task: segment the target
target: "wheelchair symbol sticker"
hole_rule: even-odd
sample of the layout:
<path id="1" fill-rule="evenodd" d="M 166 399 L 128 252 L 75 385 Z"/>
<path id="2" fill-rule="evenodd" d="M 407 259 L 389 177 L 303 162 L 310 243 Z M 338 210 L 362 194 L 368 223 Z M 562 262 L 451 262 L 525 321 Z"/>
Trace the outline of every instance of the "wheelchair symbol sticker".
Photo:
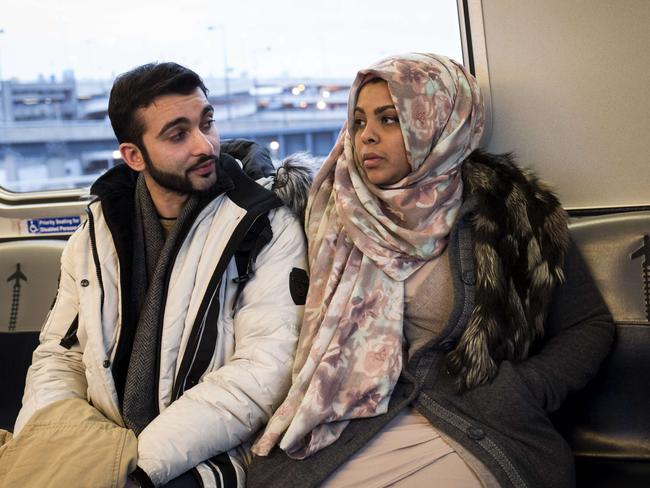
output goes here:
<path id="1" fill-rule="evenodd" d="M 80 216 L 71 216 L 69 217 L 56 217 L 48 218 L 30 219 L 25 221 L 27 233 L 32 235 L 37 234 L 69 234 L 75 231 L 81 222 Z"/>

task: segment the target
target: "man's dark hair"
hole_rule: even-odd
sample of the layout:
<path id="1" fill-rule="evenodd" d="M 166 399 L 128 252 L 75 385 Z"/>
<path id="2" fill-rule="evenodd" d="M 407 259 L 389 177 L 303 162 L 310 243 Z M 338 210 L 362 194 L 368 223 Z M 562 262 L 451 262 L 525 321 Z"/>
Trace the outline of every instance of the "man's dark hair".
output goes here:
<path id="1" fill-rule="evenodd" d="M 120 143 L 131 142 L 143 150 L 142 137 L 144 130 L 144 124 L 136 115 L 136 111 L 140 108 L 145 108 L 152 104 L 156 98 L 165 95 L 172 94 L 187 95 L 192 93 L 196 88 L 200 88 L 207 97 L 208 91 L 200 77 L 194 71 L 172 62 L 151 63 L 140 66 L 117 77 L 111 90 L 108 107 L 108 113 L 115 135 Z"/>

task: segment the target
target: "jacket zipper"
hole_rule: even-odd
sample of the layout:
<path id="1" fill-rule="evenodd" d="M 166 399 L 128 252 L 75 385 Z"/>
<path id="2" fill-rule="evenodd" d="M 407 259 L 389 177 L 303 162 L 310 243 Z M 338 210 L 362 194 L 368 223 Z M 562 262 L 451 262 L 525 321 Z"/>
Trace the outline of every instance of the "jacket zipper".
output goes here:
<path id="1" fill-rule="evenodd" d="M 178 377 L 174 382 L 172 386 L 172 401 L 177 400 L 185 390 L 187 381 L 194 365 L 205 330 L 208 311 L 210 310 L 210 306 L 208 306 L 205 315 L 202 317 L 199 335 L 196 342 L 197 344 L 193 354 L 192 359 L 182 380 L 181 386 L 177 393 L 175 393 Z M 219 302 L 218 294 L 222 284 L 223 280 L 220 280 L 215 288 L 211 302 L 216 299 L 218 304 Z M 219 306 L 218 314 L 220 311 L 220 303 Z"/>
<path id="2" fill-rule="evenodd" d="M 103 281 L 97 248 L 96 241 L 94 218 L 90 207 L 86 207 L 86 212 L 88 216 L 89 227 L 89 231 L 92 254 L 99 286 L 100 286 L 100 310 L 103 314 L 104 296 L 104 290 Z"/>

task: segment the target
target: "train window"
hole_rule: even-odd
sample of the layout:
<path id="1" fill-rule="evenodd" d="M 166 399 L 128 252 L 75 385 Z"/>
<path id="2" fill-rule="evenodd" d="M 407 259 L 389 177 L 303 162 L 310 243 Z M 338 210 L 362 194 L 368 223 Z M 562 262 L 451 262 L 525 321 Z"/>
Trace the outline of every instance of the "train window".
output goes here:
<path id="1" fill-rule="evenodd" d="M 30 192 L 87 187 L 97 176 L 121 160 L 107 114 L 108 94 L 115 76 L 137 65 L 155 60 L 179 62 L 197 71 L 207 83 L 222 138 L 243 137 L 254 139 L 268 147 L 277 159 L 301 149 L 322 157 L 328 152 L 344 119 L 348 87 L 357 69 L 388 54 L 409 51 L 434 51 L 462 60 L 457 1 L 402 0 L 399 4 L 386 0 L 299 2 L 293 0 L 218 2 L 187 0 L 182 3 L 159 0 L 126 1 L 68 0 L 56 3 L 33 0 L 4 0 L 0 32 L 0 187 L 12 192 Z"/>

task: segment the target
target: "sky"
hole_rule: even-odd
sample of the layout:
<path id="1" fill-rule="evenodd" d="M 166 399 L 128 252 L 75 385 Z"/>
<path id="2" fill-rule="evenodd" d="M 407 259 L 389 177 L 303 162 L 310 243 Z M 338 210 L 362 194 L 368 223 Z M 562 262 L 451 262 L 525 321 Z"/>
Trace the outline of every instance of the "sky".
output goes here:
<path id="1" fill-rule="evenodd" d="M 53 76 L 60 79 L 65 70 L 74 70 L 77 79 L 109 79 L 140 64 L 152 61 L 176 61 L 193 69 L 203 76 L 222 77 L 227 66 L 230 77 L 246 75 L 260 79 L 284 76 L 330 77 L 352 79 L 357 70 L 387 55 L 410 51 L 434 52 L 462 60 L 456 0 L 329 0 L 325 2 L 280 0 L 235 0 L 228 2 L 221 0 L 60 0 L 47 2 L 42 0 L 0 0 L 0 79 L 17 78 L 24 81 Z"/>

